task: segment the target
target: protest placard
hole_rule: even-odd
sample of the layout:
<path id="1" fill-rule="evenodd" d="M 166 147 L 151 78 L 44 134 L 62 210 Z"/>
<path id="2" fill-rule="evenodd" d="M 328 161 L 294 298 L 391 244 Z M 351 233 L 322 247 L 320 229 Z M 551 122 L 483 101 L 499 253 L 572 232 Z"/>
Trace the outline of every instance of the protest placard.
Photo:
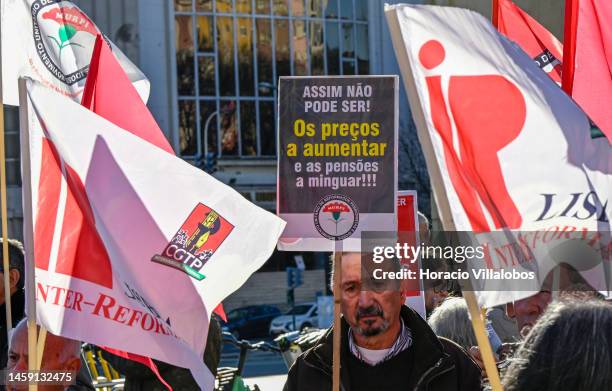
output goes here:
<path id="1" fill-rule="evenodd" d="M 416 246 L 421 245 L 420 230 L 417 211 L 417 192 L 413 190 L 399 190 L 397 199 L 398 205 L 398 242 Z M 425 302 L 422 279 L 406 280 L 405 292 L 406 296 L 405 304 L 417 311 L 425 320 L 426 316 Z M 415 262 L 403 262 L 407 268 L 416 272 L 421 268 L 420 259 Z"/>
<path id="2" fill-rule="evenodd" d="M 278 245 L 280 250 L 293 251 L 333 251 L 333 242 L 342 240 L 345 251 L 359 251 L 361 231 L 394 231 L 396 226 L 397 160 L 397 142 L 398 126 L 397 114 L 398 76 L 352 76 L 348 77 L 280 77 L 279 88 L 277 214 L 288 223 Z"/>

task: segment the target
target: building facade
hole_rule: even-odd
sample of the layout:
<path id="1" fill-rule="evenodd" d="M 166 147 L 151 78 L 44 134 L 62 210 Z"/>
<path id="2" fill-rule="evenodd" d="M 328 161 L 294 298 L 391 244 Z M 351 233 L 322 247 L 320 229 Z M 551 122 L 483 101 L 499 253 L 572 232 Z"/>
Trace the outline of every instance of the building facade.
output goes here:
<path id="1" fill-rule="evenodd" d="M 380 0 L 72 0 L 134 61 L 151 81 L 151 94 L 147 105 L 179 156 L 233 187 L 251 201 L 271 211 L 275 211 L 276 193 L 276 108 L 277 84 L 279 76 L 400 74 L 383 12 L 384 3 L 395 3 L 400 1 Z M 399 189 L 417 189 L 420 209 L 429 216 L 431 212 L 429 180 L 402 83 L 400 83 Z M 16 108 L 5 108 L 6 134 L 9 232 L 13 237 L 22 238 L 21 186 L 19 152 L 18 115 Z M 536 18 L 541 18 L 552 31 L 559 34 L 559 22 L 562 18 L 562 7 L 553 0 L 528 1 L 518 0 Z M 489 16 L 490 1 L 480 0 L 414 0 L 403 2 L 467 6 Z M 293 254 L 276 252 L 263 268 L 263 272 L 283 272 L 286 266 L 294 266 Z M 326 269 L 327 260 L 324 254 L 302 254 L 308 270 Z M 298 292 L 299 298 L 326 291 L 325 280 L 318 286 L 309 283 L 308 294 Z M 275 277 L 280 285 L 285 282 L 280 274 Z"/>

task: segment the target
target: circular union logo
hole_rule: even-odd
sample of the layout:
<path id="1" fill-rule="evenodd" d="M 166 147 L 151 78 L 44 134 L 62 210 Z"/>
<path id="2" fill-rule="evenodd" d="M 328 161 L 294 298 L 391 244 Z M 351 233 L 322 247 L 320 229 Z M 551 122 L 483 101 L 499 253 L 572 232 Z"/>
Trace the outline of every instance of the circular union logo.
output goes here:
<path id="1" fill-rule="evenodd" d="M 319 201 L 314 210 L 314 223 L 317 230 L 324 237 L 331 240 L 342 240 L 347 238 L 355 232 L 359 223 L 359 213 L 357 205 L 350 198 L 343 195 L 332 194 L 326 196 Z"/>
<path id="2" fill-rule="evenodd" d="M 40 60 L 51 74 L 57 79 L 67 85 L 74 85 L 86 78 L 94 42 L 99 31 L 93 22 L 77 7 L 69 1 L 55 0 L 36 0 L 32 2 L 31 9 L 35 47 Z"/>

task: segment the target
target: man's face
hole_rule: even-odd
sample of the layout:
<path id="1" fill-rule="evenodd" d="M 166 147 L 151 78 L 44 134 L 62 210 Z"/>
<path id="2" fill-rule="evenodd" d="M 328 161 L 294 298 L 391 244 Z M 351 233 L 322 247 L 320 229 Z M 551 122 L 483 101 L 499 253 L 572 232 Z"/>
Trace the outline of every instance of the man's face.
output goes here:
<path id="1" fill-rule="evenodd" d="M 9 279 L 10 283 L 10 289 L 11 295 L 16 291 L 17 283 L 18 283 L 20 274 L 19 274 L 18 270 L 13 268 L 14 269 L 10 269 Z M 4 304 L 5 300 L 4 283 L 4 272 L 0 270 L 0 305 Z"/>
<path id="2" fill-rule="evenodd" d="M 353 331 L 365 337 L 376 336 L 382 334 L 387 331 L 393 322 L 399 322 L 399 314 L 404 298 L 399 290 L 362 291 L 361 264 L 361 255 L 357 253 L 345 253 L 342 258 L 341 303 L 343 314 Z"/>
<path id="3" fill-rule="evenodd" d="M 550 303 L 552 299 L 551 292 L 549 291 L 540 291 L 540 292 L 527 298 L 516 301 L 507 305 L 507 313 L 509 317 L 516 319 L 520 334 L 524 337 L 534 325 Z"/>
<path id="4" fill-rule="evenodd" d="M 79 371 L 80 362 L 78 358 L 70 358 L 61 350 L 67 348 L 62 342 L 62 338 L 47 334 L 47 336 L 43 358 L 41 365 L 41 371 L 48 370 Z M 7 370 L 12 371 L 28 371 L 28 355 L 27 326 L 26 322 L 20 322 L 18 326 L 14 329 L 10 340 L 7 365 Z M 65 389 L 65 386 L 58 385 L 52 386 L 46 386 L 38 385 L 39 391 L 52 391 Z M 19 386 L 7 386 L 7 390 L 11 391 L 24 390 L 28 389 L 27 385 Z"/>
<path id="5" fill-rule="evenodd" d="M 435 309 L 441 303 L 448 297 L 448 292 L 437 288 L 429 287 L 425 289 L 424 293 L 426 310 L 429 313 Z"/>

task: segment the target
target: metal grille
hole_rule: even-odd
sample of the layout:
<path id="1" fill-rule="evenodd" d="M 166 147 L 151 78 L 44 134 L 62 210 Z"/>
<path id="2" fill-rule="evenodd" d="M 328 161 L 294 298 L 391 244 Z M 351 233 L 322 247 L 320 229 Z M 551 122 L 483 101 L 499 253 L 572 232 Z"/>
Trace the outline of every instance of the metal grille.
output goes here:
<path id="1" fill-rule="evenodd" d="M 368 0 L 174 0 L 174 48 L 176 56 L 176 83 L 178 102 L 179 153 L 185 159 L 203 162 L 209 157 L 244 158 L 272 157 L 276 155 L 275 124 L 275 111 L 276 85 L 279 75 L 321 75 L 368 74 L 370 66 L 368 42 Z"/>

